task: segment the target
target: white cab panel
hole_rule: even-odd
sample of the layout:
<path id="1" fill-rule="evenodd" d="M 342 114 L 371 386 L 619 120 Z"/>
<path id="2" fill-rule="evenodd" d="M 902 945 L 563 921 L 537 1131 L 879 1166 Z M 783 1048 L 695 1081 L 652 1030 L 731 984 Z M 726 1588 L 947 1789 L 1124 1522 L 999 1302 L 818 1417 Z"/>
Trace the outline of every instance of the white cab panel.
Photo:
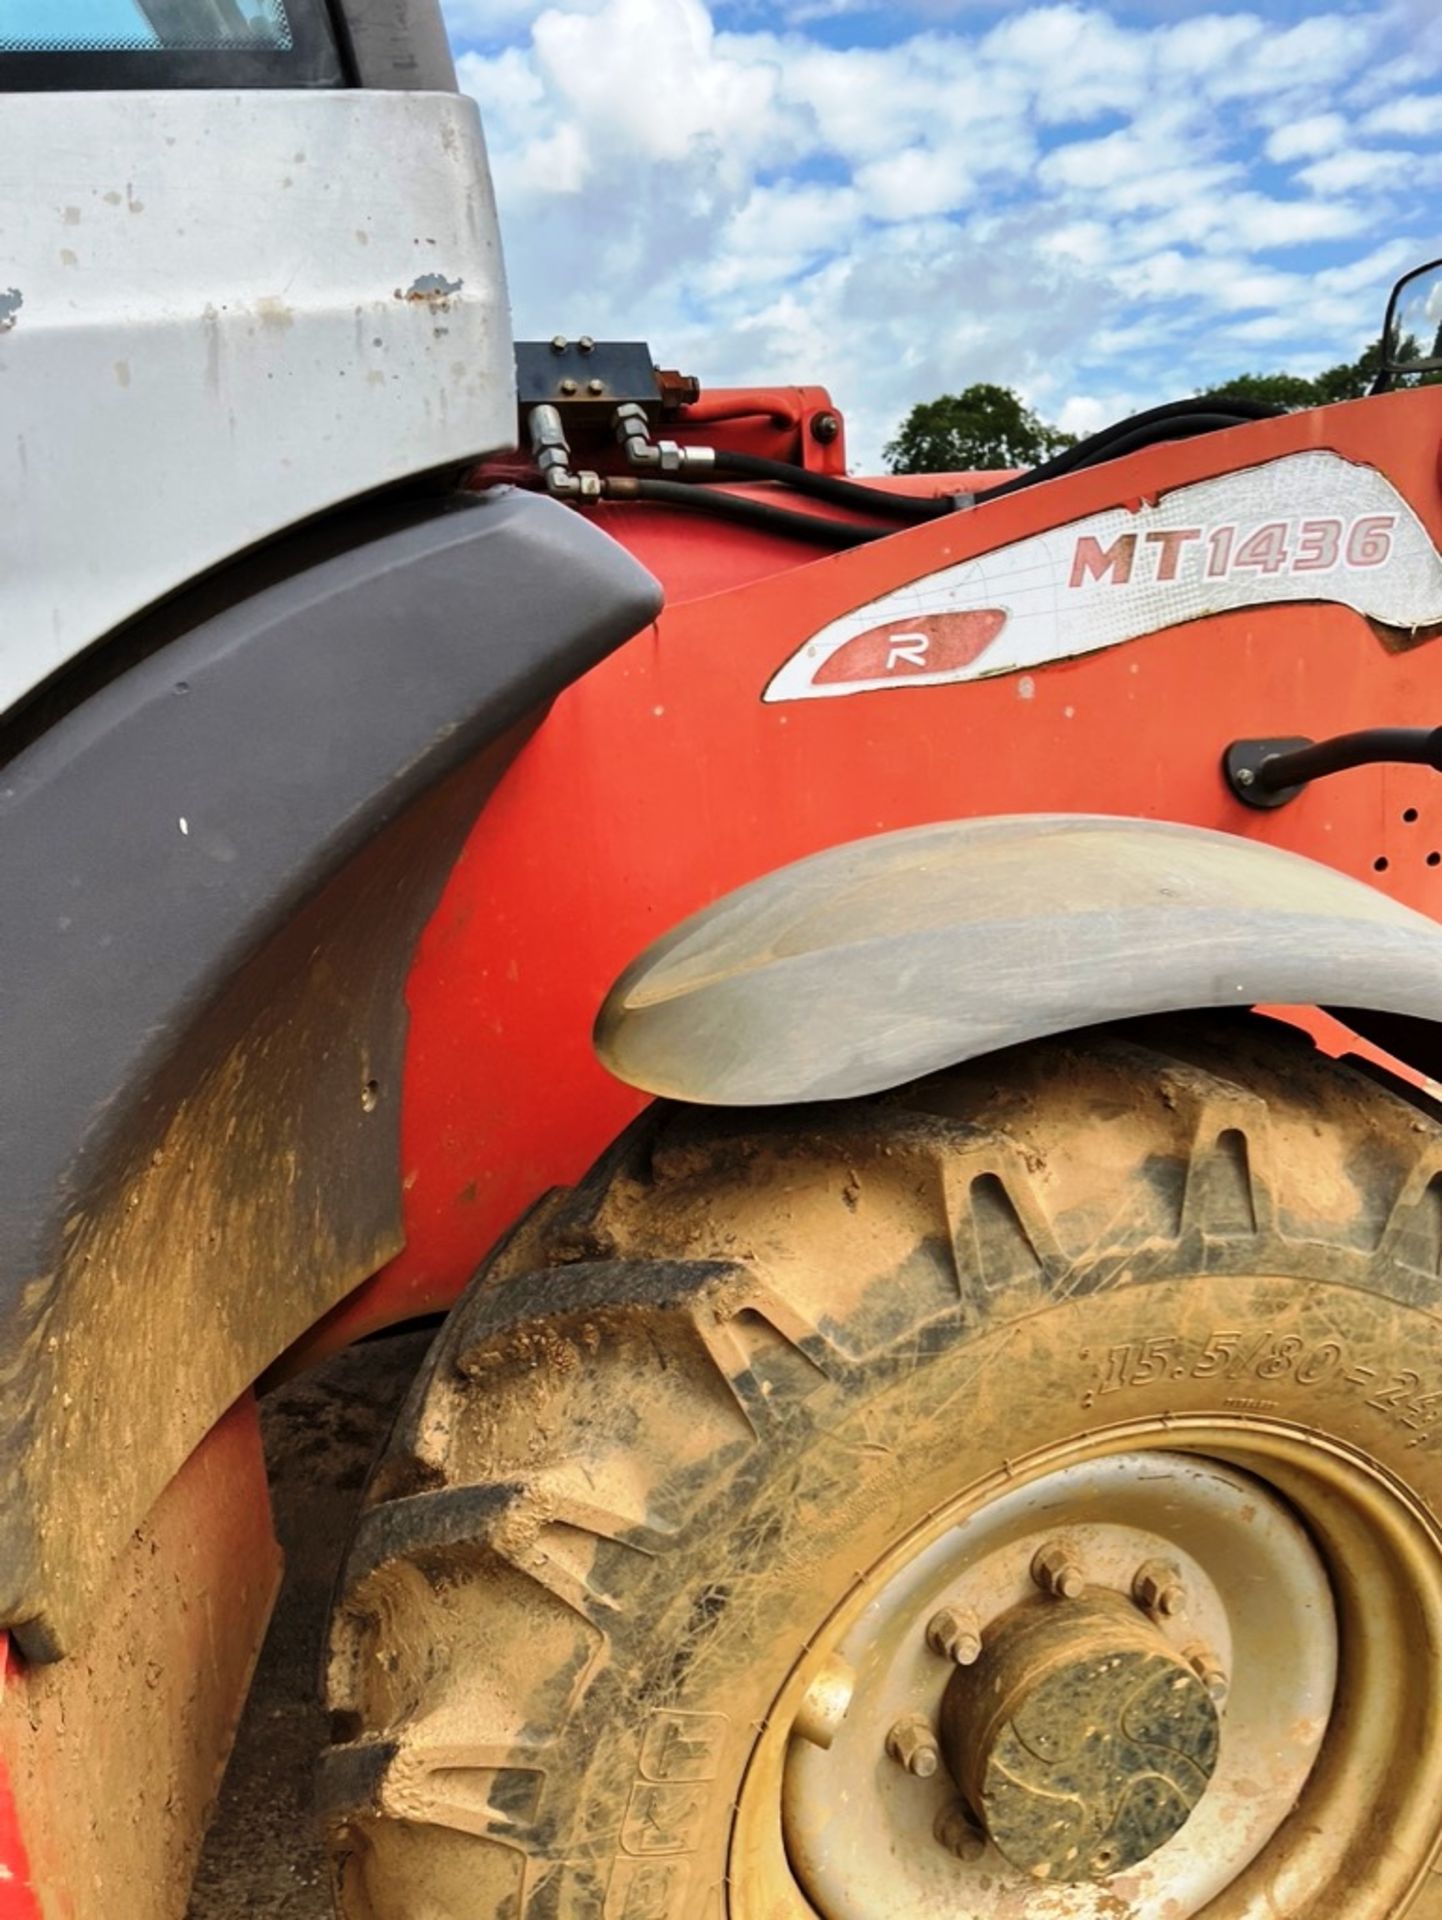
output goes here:
<path id="1" fill-rule="evenodd" d="M 217 563 L 295 522 L 386 483 L 514 442 L 513 350 L 494 206 L 477 109 L 456 93 L 272 90 L 7 95 L 0 174 L 0 713 L 124 619 Z"/>

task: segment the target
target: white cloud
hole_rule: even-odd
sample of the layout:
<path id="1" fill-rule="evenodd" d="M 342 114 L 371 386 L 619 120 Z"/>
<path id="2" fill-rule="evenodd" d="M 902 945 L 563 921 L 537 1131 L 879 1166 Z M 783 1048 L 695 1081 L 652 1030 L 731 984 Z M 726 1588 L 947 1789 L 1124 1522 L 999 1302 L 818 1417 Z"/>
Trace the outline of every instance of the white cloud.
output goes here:
<path id="1" fill-rule="evenodd" d="M 1368 19 L 1333 13 L 1321 13 L 1282 32 L 1259 22 L 1260 32 L 1243 56 L 1221 62 L 1204 83 L 1212 98 L 1230 100 L 1261 96 L 1285 104 L 1300 94 L 1333 88 L 1349 80 L 1368 57 L 1374 35 Z"/>
<path id="2" fill-rule="evenodd" d="M 1143 37 L 1115 25 L 1101 8 L 1067 4 L 1032 8 L 994 28 L 977 46 L 977 62 L 1004 83 L 1008 80 L 1028 93 L 1037 120 L 1044 125 L 1088 120 L 1106 112 L 1125 112 L 1135 105 L 1146 76 L 1147 50 Z"/>
<path id="3" fill-rule="evenodd" d="M 453 41 L 497 43 L 505 40 L 517 31 L 530 25 L 538 15 L 554 4 L 557 0 L 443 0 L 443 13 Z M 574 10 L 583 5 L 600 4 L 600 0 L 565 0 Z"/>
<path id="4" fill-rule="evenodd" d="M 1064 402 L 1056 422 L 1064 431 L 1084 437 L 1100 430 L 1117 416 L 1104 401 L 1096 397 L 1083 394 L 1073 394 Z"/>
<path id="5" fill-rule="evenodd" d="M 729 57 L 717 44 L 712 18 L 700 0 L 610 0 L 595 12 L 545 11 L 533 28 L 534 62 L 561 115 L 577 119 L 597 143 L 626 149 L 636 162 L 676 163 L 704 148 L 722 168 L 737 170 L 784 145 L 784 131 L 778 110 L 779 70 L 765 62 L 745 62 Z"/>
<path id="6" fill-rule="evenodd" d="M 1358 191 L 1386 190 L 1420 171 L 1417 156 L 1402 152 L 1352 148 L 1327 156 L 1299 170 L 1298 179 L 1318 194 L 1343 194 Z"/>
<path id="7" fill-rule="evenodd" d="M 1315 157 L 1335 150 L 1347 138 L 1347 121 L 1338 113 L 1325 113 L 1287 122 L 1277 128 L 1267 139 L 1265 149 L 1268 157 L 1279 163 Z"/>
<path id="8" fill-rule="evenodd" d="M 1411 94 L 1397 98 L 1372 111 L 1363 123 L 1368 133 L 1405 137 L 1424 138 L 1442 133 L 1442 94 Z"/>
<path id="9" fill-rule="evenodd" d="M 1122 21 L 1112 0 L 1016 6 L 1008 0 L 916 0 L 906 16 L 841 0 L 733 0 L 724 32 L 706 0 L 445 0 L 454 20 L 486 38 L 459 61 L 463 84 L 481 100 L 498 186 L 518 331 L 650 337 L 663 364 L 683 364 L 712 384 L 782 380 L 829 383 L 848 416 L 853 454 L 868 463 L 911 402 L 983 378 L 1014 384 L 1075 427 L 1238 371 L 1265 348 L 1283 365 L 1326 364 L 1354 353 L 1375 327 L 1399 249 L 1421 252 L 1439 162 L 1404 143 L 1429 139 L 1442 96 L 1423 91 L 1357 104 L 1363 75 L 1419 55 L 1428 0 L 1332 0 L 1302 24 L 1278 27 L 1266 4 L 1176 20 L 1173 0 L 1145 0 Z M 851 12 L 892 23 L 889 45 L 844 44 Z M 830 17 L 822 39 L 797 24 L 819 4 Z M 1276 191 L 1276 166 L 1296 169 L 1286 190 Z M 1371 247 L 1379 222 L 1396 239 Z"/>

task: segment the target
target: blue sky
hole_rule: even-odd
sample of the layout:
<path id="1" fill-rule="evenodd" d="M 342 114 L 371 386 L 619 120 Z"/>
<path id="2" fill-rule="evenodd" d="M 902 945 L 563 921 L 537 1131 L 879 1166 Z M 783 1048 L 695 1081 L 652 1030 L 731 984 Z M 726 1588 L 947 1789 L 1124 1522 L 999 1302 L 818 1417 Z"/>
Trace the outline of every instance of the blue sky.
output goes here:
<path id="1" fill-rule="evenodd" d="M 912 402 L 983 378 L 1018 386 L 1044 415 L 1082 430 L 1241 370 L 1313 370 L 1354 355 L 1375 335 L 1389 283 L 1407 264 L 1442 253 L 1442 39 L 1436 0 L 1266 0 L 1201 7 L 1181 1 L 910 0 L 444 0 L 464 84 L 481 101 L 497 182 L 518 333 L 649 338 L 658 358 L 711 382 L 802 380 L 828 384 L 849 418 L 853 464 L 875 464 L 881 443 Z"/>

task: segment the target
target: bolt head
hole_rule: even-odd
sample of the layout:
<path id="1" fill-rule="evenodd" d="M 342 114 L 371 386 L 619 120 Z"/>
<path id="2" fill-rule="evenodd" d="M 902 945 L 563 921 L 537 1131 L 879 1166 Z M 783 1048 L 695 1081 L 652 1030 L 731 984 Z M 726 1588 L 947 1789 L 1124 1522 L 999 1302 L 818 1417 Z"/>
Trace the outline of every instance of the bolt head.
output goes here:
<path id="1" fill-rule="evenodd" d="M 1040 1549 L 1033 1560 L 1031 1574 L 1034 1581 L 1042 1590 L 1056 1597 L 1071 1600 L 1079 1598 L 1085 1590 L 1086 1582 L 1084 1570 L 1064 1545 L 1059 1542 L 1052 1542 Z"/>
<path id="2" fill-rule="evenodd" d="M 956 1857 L 965 1861 L 976 1861 L 985 1853 L 987 1845 L 985 1832 L 961 1803 L 955 1802 L 941 1810 L 934 1824 L 933 1833 L 937 1841 Z"/>
<path id="3" fill-rule="evenodd" d="M 970 1609 L 946 1607 L 933 1616 L 926 1630 L 927 1642 L 934 1652 L 960 1666 L 970 1666 L 980 1657 L 982 1646 L 980 1627 L 975 1615 Z"/>
<path id="4" fill-rule="evenodd" d="M 838 438 L 841 428 L 840 417 L 833 412 L 823 411 L 813 415 L 810 424 L 810 429 L 813 439 L 822 444 L 830 444 Z"/>
<path id="5" fill-rule="evenodd" d="M 886 1749 L 889 1756 L 918 1778 L 930 1778 L 937 1772 L 940 1761 L 940 1754 L 934 1731 L 921 1716 L 907 1716 L 893 1725 L 887 1737 Z"/>
<path id="6" fill-rule="evenodd" d="M 1256 779 L 1256 774 L 1254 769 L 1244 766 L 1237 769 L 1234 776 L 1237 785 L 1246 788 L 1252 786 Z"/>
<path id="7" fill-rule="evenodd" d="M 560 384 L 560 391 L 566 395 L 574 395 L 578 389 L 578 384 L 576 380 L 568 377 L 562 380 Z"/>
<path id="8" fill-rule="evenodd" d="M 1225 1702 L 1230 1690 L 1229 1677 L 1211 1649 L 1202 1644 L 1185 1649 L 1183 1656 L 1201 1681 L 1211 1699 L 1219 1707 Z"/>
<path id="9" fill-rule="evenodd" d="M 599 378 L 593 378 L 587 382 L 587 391 L 595 397 L 605 393 L 605 382 Z"/>
<path id="10" fill-rule="evenodd" d="M 583 335 L 578 338 L 577 347 L 582 354 L 588 354 L 594 350 L 595 341 L 590 335 Z"/>
<path id="11" fill-rule="evenodd" d="M 1173 1563 L 1155 1560 L 1142 1563 L 1134 1576 L 1132 1586 L 1133 1598 L 1138 1605 L 1155 1617 L 1174 1618 L 1183 1613 L 1186 1607 L 1186 1596 L 1179 1568 Z"/>
<path id="12" fill-rule="evenodd" d="M 569 343 L 567 337 L 558 334 L 552 338 L 550 343 L 552 351 L 558 354 L 565 352 Z"/>

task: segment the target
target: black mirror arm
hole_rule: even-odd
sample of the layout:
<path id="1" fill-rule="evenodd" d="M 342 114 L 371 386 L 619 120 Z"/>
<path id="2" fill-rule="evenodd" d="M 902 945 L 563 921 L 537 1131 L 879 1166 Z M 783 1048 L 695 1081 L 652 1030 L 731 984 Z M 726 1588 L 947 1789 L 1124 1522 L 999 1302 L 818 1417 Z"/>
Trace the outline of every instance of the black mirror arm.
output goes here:
<path id="1" fill-rule="evenodd" d="M 1273 809 L 1289 803 L 1313 780 L 1369 764 L 1418 764 L 1442 773 L 1442 728 L 1379 727 L 1347 733 L 1317 743 L 1302 736 L 1233 741 L 1223 754 L 1222 769 L 1226 784 L 1237 799 L 1254 808 Z"/>

